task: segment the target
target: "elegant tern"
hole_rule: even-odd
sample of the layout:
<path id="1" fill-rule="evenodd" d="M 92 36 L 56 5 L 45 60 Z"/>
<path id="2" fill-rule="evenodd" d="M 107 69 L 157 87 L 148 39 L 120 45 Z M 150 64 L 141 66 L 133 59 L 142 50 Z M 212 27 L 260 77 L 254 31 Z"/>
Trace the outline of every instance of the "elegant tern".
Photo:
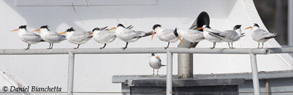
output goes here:
<path id="1" fill-rule="evenodd" d="M 92 32 L 76 32 L 72 27 L 68 29 L 64 32 L 58 33 L 59 35 L 64 34 L 66 34 L 66 37 L 67 41 L 68 41 L 74 44 L 75 44 L 79 45 L 75 48 L 73 49 L 78 49 L 80 45 L 85 43 L 93 37 L 93 36 L 89 34 Z"/>
<path id="2" fill-rule="evenodd" d="M 223 41 L 223 40 L 218 37 L 216 37 L 213 35 L 211 35 L 211 31 L 213 33 L 220 33 L 221 31 L 213 29 L 212 30 L 209 26 L 205 25 L 202 25 L 204 26 L 199 28 L 199 29 L 203 29 L 203 35 L 205 39 L 211 42 L 213 42 L 213 47 L 211 47 L 211 49 L 215 48 L 217 42 L 218 43 L 219 43 Z"/>
<path id="3" fill-rule="evenodd" d="M 109 43 L 115 40 L 116 38 L 115 31 L 109 31 L 105 29 L 107 28 L 99 28 L 97 27 L 92 30 L 93 35 L 93 39 L 97 42 L 105 45 L 99 49 L 101 49 L 105 48 L 107 43 Z"/>
<path id="4" fill-rule="evenodd" d="M 159 56 L 155 56 L 154 52 L 153 54 L 152 52 L 150 59 L 149 57 L 149 64 L 152 69 L 153 67 L 153 75 L 155 75 L 154 71 L 155 73 L 155 69 L 157 69 L 157 76 L 159 72 L 159 70 L 161 67 L 162 66 L 166 66 L 161 64 L 161 60 Z"/>
<path id="5" fill-rule="evenodd" d="M 204 39 L 203 32 L 197 29 L 196 30 L 190 29 L 178 29 L 178 31 L 177 29 L 178 33 L 181 37 L 189 42 L 193 43 L 198 42 L 199 42 Z"/>

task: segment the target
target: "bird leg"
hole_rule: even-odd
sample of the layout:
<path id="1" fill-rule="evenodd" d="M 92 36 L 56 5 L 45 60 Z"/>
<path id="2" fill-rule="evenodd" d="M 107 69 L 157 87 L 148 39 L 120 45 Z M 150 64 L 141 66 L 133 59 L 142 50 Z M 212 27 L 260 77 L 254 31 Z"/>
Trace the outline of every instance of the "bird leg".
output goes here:
<path id="1" fill-rule="evenodd" d="M 100 49 L 104 49 L 106 46 L 106 42 L 103 47 L 100 47 Z"/>
<path id="2" fill-rule="evenodd" d="M 213 49 L 214 49 L 216 45 L 216 42 L 213 42 L 213 47 L 210 48 Z"/>
<path id="3" fill-rule="evenodd" d="M 231 48 L 234 49 L 233 44 L 233 42 L 231 42 Z"/>
<path id="4" fill-rule="evenodd" d="M 228 41 L 228 46 L 230 49 L 230 43 Z"/>
<path id="5" fill-rule="evenodd" d="M 159 69 L 157 69 L 157 75 L 159 75 Z"/>
<path id="6" fill-rule="evenodd" d="M 24 49 L 26 50 L 30 49 L 31 44 L 28 44 L 27 48 Z"/>
<path id="7" fill-rule="evenodd" d="M 73 49 L 78 49 L 80 45 L 79 43 L 78 46 L 75 48 Z"/>
<path id="8" fill-rule="evenodd" d="M 155 74 L 154 71 L 155 72 L 153 68 L 153 74 L 154 76 Z"/>
<path id="9" fill-rule="evenodd" d="M 50 49 L 53 49 L 53 43 L 50 44 L 52 44 Z"/>
<path id="10" fill-rule="evenodd" d="M 53 47 L 53 43 L 49 43 L 49 48 L 46 49 L 52 49 Z"/>
<path id="11" fill-rule="evenodd" d="M 169 47 L 170 43 L 169 41 L 167 47 L 164 48 L 167 49 Z"/>
<path id="12" fill-rule="evenodd" d="M 128 45 L 128 43 L 127 41 L 125 47 L 122 48 L 125 49 L 126 49 Z"/>
<path id="13" fill-rule="evenodd" d="M 262 49 L 264 47 L 264 43 L 262 43 Z"/>
<path id="14" fill-rule="evenodd" d="M 258 48 L 261 48 L 259 47 L 260 43 L 258 41 Z"/>

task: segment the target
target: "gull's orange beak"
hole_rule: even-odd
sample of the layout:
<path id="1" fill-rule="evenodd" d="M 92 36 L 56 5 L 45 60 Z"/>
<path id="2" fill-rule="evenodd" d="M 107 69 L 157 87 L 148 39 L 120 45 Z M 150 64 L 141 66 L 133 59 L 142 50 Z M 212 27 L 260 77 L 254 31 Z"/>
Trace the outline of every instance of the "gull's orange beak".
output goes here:
<path id="1" fill-rule="evenodd" d="M 15 30 L 11 30 L 10 32 L 14 32 L 20 30 L 18 29 L 13 29 Z"/>
<path id="2" fill-rule="evenodd" d="M 178 38 L 180 41 L 181 45 L 183 45 L 183 42 L 180 35 Z"/>
<path id="3" fill-rule="evenodd" d="M 60 32 L 62 33 L 58 33 L 58 35 L 65 34 L 67 33 L 65 32 Z"/>
<path id="4" fill-rule="evenodd" d="M 154 31 L 153 30 L 151 40 L 153 40 L 153 38 L 156 32 Z"/>
<path id="5" fill-rule="evenodd" d="M 111 27 L 113 28 L 106 30 L 108 31 L 115 30 L 117 28 L 115 27 Z"/>
<path id="6" fill-rule="evenodd" d="M 90 32 L 88 36 L 91 36 L 93 33 L 94 32 Z"/>
<path id="7" fill-rule="evenodd" d="M 34 32 L 41 31 L 39 30 L 41 29 L 37 29 L 33 31 L 31 32 Z"/>
<path id="8" fill-rule="evenodd" d="M 245 29 L 245 30 L 253 28 L 254 27 L 250 26 L 246 28 Z"/>

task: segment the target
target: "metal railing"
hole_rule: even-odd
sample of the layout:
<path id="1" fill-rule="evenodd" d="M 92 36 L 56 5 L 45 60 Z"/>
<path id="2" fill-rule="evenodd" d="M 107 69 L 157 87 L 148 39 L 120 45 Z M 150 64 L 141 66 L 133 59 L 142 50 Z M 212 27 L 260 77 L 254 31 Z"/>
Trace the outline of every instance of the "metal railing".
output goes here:
<path id="1" fill-rule="evenodd" d="M 265 55 L 265 54 L 284 53 L 293 53 L 293 48 L 266 48 L 262 49 L 248 48 L 239 48 L 235 49 L 217 48 L 213 49 L 205 48 L 194 48 L 190 49 L 184 48 L 170 48 L 166 49 L 160 48 L 128 48 L 124 50 L 119 48 L 111 48 L 101 49 L 91 48 L 88 48 L 84 49 L 32 49 L 28 50 L 18 49 L 0 49 L 0 55 L 46 55 L 67 54 L 69 55 L 68 60 L 68 72 L 67 91 L 67 95 L 73 95 L 74 79 L 74 64 L 75 54 L 139 54 L 160 53 L 166 53 L 167 55 L 167 67 L 166 88 L 166 94 L 168 95 L 172 95 L 172 75 L 173 57 L 173 53 L 183 53 L 204 54 L 249 54 L 250 56 L 251 61 L 252 77 L 253 81 L 254 95 L 260 95 L 259 84 L 258 72 L 257 67 L 256 55 L 260 54 Z"/>

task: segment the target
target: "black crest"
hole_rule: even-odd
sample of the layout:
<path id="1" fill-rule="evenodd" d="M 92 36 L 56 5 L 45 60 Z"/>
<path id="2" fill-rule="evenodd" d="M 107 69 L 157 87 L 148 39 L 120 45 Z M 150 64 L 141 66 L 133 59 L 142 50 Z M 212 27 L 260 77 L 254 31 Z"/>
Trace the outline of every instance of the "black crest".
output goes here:
<path id="1" fill-rule="evenodd" d="M 155 56 L 155 54 L 153 53 L 150 54 L 153 56 Z"/>
<path id="2" fill-rule="evenodd" d="M 241 25 L 235 25 L 233 29 L 234 30 L 240 29 L 241 27 Z"/>
<path id="3" fill-rule="evenodd" d="M 117 27 L 119 27 L 119 26 L 124 28 L 126 27 L 122 24 L 118 24 Z"/>
<path id="4" fill-rule="evenodd" d="M 45 28 L 49 31 L 50 31 L 48 27 L 48 25 L 44 25 L 39 28 Z"/>
<path id="5" fill-rule="evenodd" d="M 93 29 L 92 32 L 94 32 L 96 30 L 101 30 L 101 29 L 97 27 Z"/>
<path id="6" fill-rule="evenodd" d="M 153 26 L 153 30 L 154 30 L 158 27 L 162 27 L 161 26 L 160 24 L 156 24 Z"/>
<path id="7" fill-rule="evenodd" d="M 258 27 L 260 26 L 256 23 L 254 23 L 254 26 Z"/>
<path id="8" fill-rule="evenodd" d="M 72 26 L 71 28 L 67 29 L 66 32 L 70 32 L 75 31 Z"/>
<path id="9" fill-rule="evenodd" d="M 26 29 L 27 26 L 26 25 L 23 25 L 19 26 L 19 29 Z"/>

